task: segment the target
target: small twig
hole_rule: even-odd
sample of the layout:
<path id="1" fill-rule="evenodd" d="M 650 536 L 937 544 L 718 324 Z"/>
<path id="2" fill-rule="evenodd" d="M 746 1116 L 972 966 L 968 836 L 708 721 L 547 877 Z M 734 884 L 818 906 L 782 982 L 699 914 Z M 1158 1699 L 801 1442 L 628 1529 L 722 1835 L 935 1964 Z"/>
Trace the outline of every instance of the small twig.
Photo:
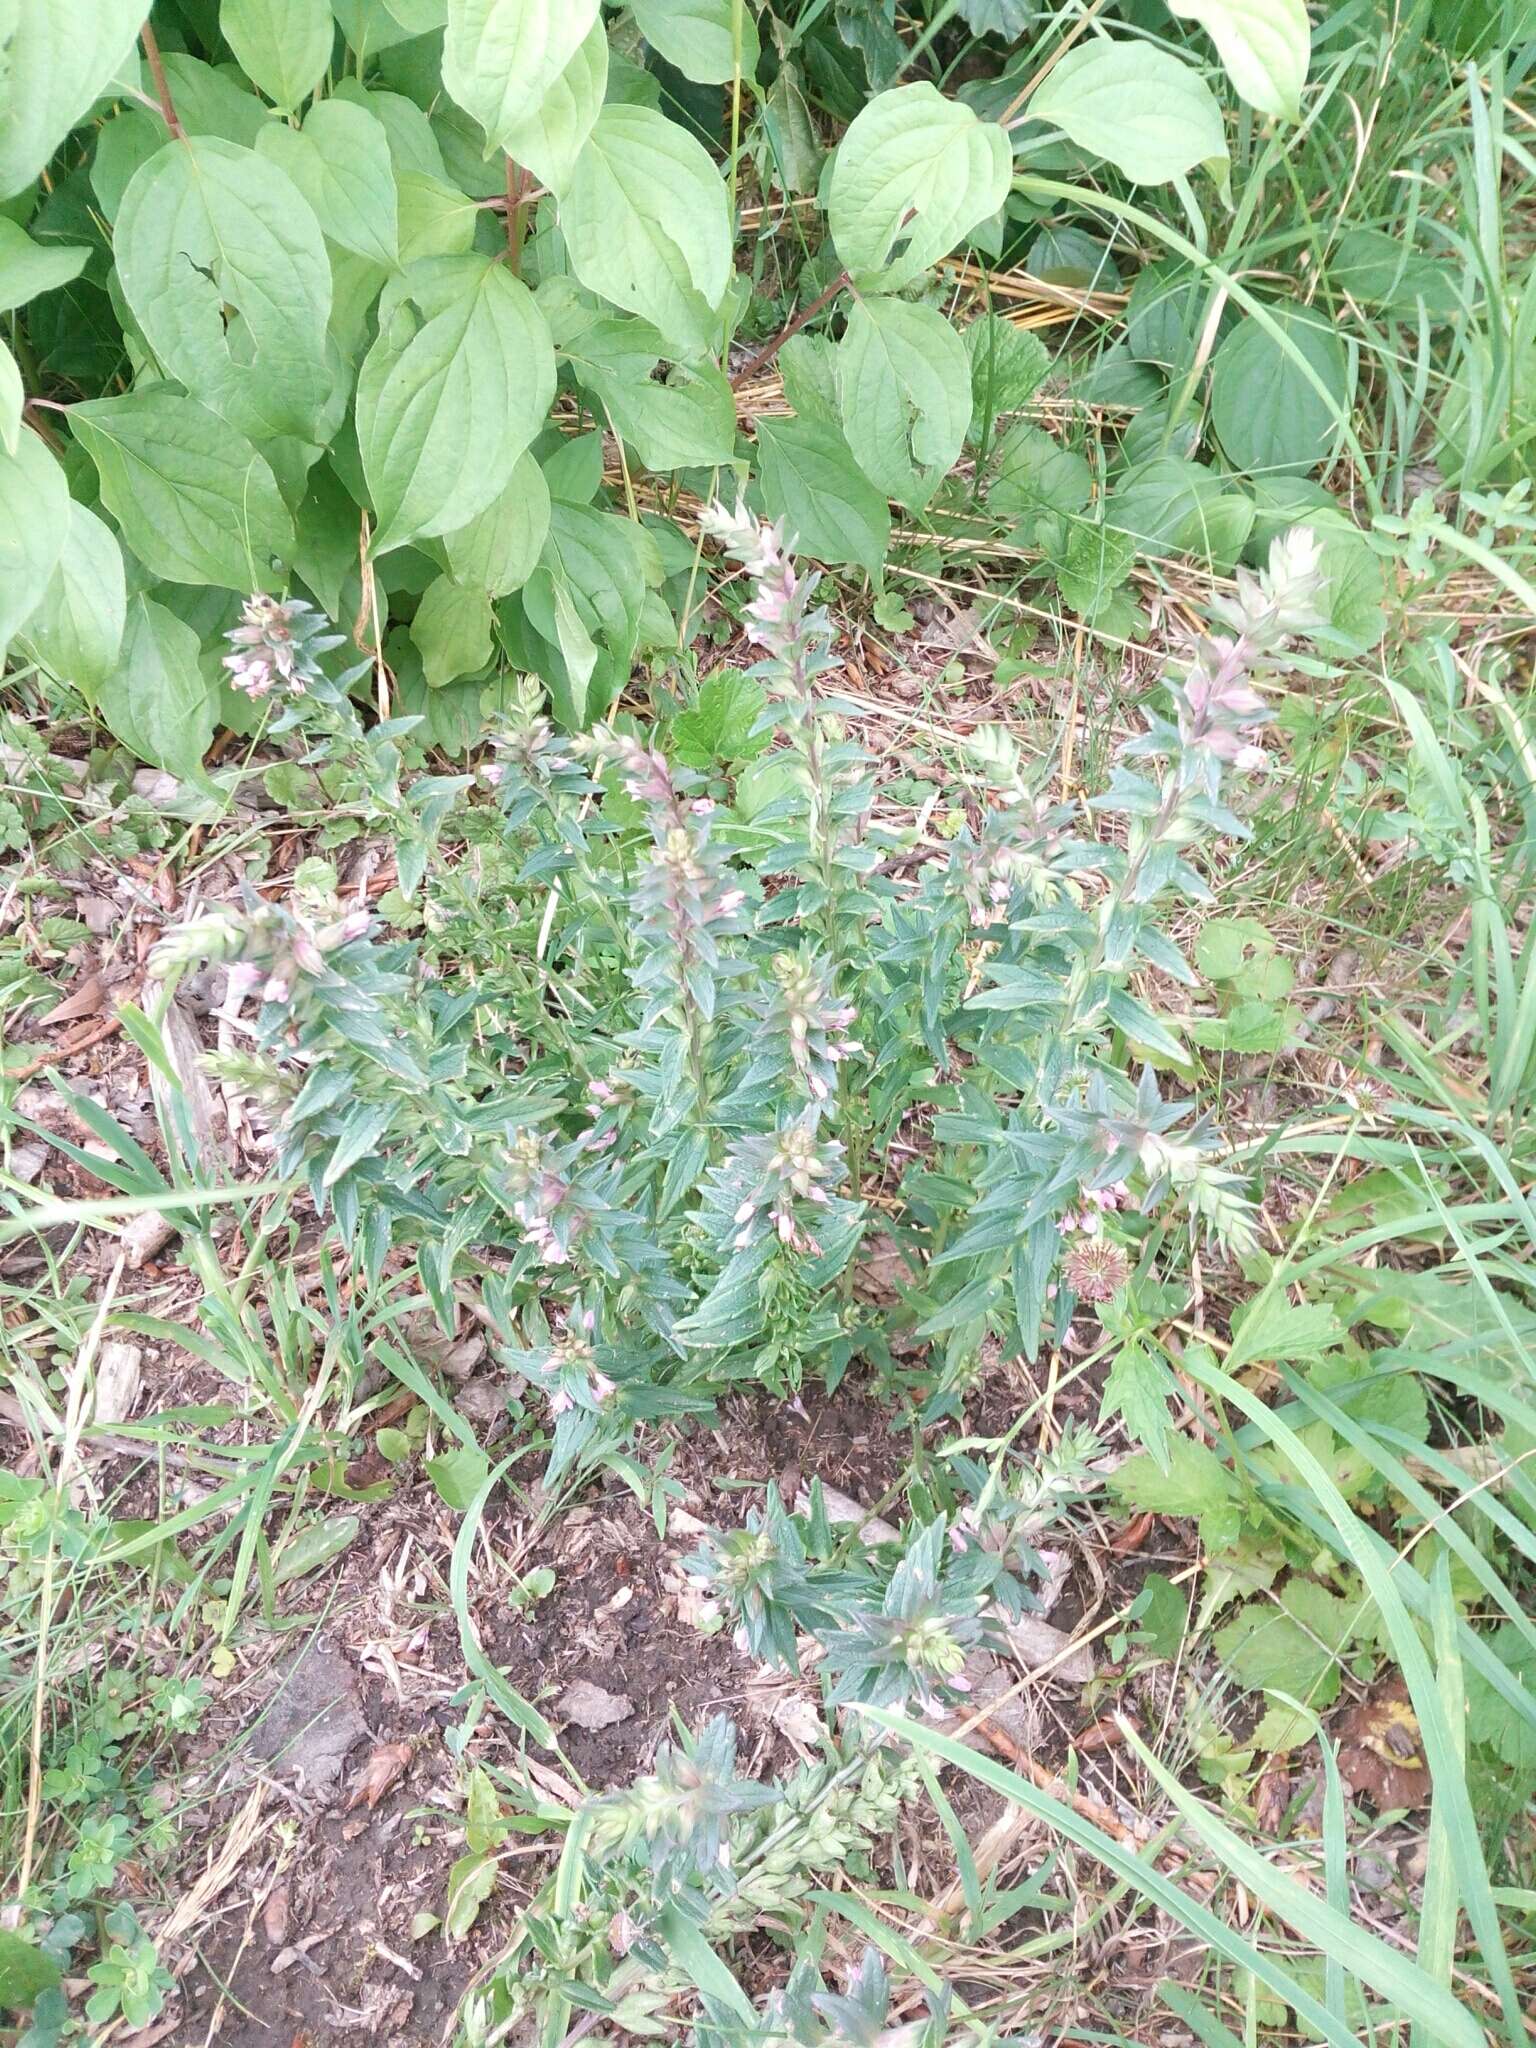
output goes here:
<path id="1" fill-rule="evenodd" d="M 818 296 L 789 320 L 779 333 L 729 379 L 732 389 L 737 389 L 773 361 L 785 343 L 801 330 L 815 315 L 826 307 L 850 282 L 849 272 L 844 268 Z"/>
<path id="2" fill-rule="evenodd" d="M 140 39 L 155 87 L 160 109 L 170 135 L 176 139 L 185 139 L 185 132 L 175 109 L 158 42 L 150 22 L 146 19 L 140 33 Z"/>
<path id="3" fill-rule="evenodd" d="M 526 172 L 508 155 L 505 164 L 506 190 L 506 231 L 509 266 L 513 275 L 520 275 L 523 234 L 523 208 L 528 185 Z"/>

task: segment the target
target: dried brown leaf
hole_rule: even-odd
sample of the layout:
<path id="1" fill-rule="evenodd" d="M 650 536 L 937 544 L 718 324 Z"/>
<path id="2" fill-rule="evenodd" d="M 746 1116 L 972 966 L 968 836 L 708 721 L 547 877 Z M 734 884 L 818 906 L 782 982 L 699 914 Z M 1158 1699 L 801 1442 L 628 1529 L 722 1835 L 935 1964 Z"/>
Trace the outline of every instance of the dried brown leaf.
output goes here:
<path id="1" fill-rule="evenodd" d="M 558 1704 L 558 1711 L 566 1721 L 581 1729 L 592 1732 L 629 1720 L 635 1711 L 633 1701 L 625 1695 L 614 1694 L 587 1680 L 579 1679 L 567 1687 Z"/>
<path id="2" fill-rule="evenodd" d="M 409 1767 L 413 1753 L 410 1743 L 398 1742 L 374 1746 L 355 1782 L 343 1810 L 349 1813 L 364 1803 L 372 1811 Z"/>

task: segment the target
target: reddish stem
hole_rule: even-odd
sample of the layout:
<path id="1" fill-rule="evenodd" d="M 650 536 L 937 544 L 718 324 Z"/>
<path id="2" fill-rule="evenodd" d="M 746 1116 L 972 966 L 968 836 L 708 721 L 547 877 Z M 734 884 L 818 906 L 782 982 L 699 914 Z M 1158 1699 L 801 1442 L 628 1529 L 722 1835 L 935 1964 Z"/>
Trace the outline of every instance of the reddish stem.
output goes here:
<path id="1" fill-rule="evenodd" d="M 844 269 L 814 300 L 792 317 L 775 337 L 730 378 L 731 389 L 737 389 L 773 361 L 785 343 L 831 302 L 850 282 L 848 270 Z"/>
<path id="2" fill-rule="evenodd" d="M 140 39 L 154 84 L 161 112 L 171 137 L 184 140 L 185 133 L 174 106 L 158 42 L 150 22 L 146 20 L 140 32 Z"/>

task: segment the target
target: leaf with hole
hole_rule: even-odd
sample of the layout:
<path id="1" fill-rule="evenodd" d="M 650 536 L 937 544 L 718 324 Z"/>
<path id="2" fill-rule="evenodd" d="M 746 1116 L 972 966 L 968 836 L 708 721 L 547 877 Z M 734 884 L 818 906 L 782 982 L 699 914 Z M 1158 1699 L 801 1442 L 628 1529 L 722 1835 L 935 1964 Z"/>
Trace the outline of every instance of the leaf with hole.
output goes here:
<path id="1" fill-rule="evenodd" d="M 837 252 L 858 287 L 896 292 L 950 252 L 973 228 L 1002 208 L 1012 176 L 1012 153 L 1000 125 L 981 122 L 967 105 L 943 97 L 932 84 L 921 82 L 891 89 L 870 101 L 854 119 L 838 147 L 824 185 L 828 219 Z"/>
<path id="2" fill-rule="evenodd" d="M 156 576 L 175 582 L 245 589 L 279 589 L 295 543 L 292 521 L 270 466 L 245 436 L 196 400 L 163 390 L 76 404 L 70 416 L 72 430 L 98 471 L 103 501 L 117 521 L 130 548 Z"/>
<path id="3" fill-rule="evenodd" d="M 114 239 L 120 285 L 143 334 L 166 372 L 241 431 L 254 436 L 313 436 L 334 384 L 325 341 L 332 296 L 331 271 L 319 223 L 297 187 L 278 165 L 254 151 L 212 137 L 169 143 L 137 171 L 122 198 Z"/>
<path id="4" fill-rule="evenodd" d="M 884 495 L 916 510 L 925 505 L 960 454 L 971 413 L 971 371 L 965 345 L 948 320 L 936 309 L 871 294 L 856 301 L 838 350 L 837 373 L 843 431 L 862 470 Z"/>
<path id="5" fill-rule="evenodd" d="M 356 406 L 358 442 L 377 520 L 374 548 L 380 553 L 417 537 L 446 533 L 463 526 L 501 494 L 518 460 L 542 426 L 554 395 L 555 365 L 548 330 L 530 292 L 502 264 L 471 254 L 428 259 L 413 266 L 381 300 L 378 337 L 359 373 Z"/>
<path id="6" fill-rule="evenodd" d="M 1028 102 L 1028 115 L 1063 131 L 1074 143 L 1111 163 L 1134 183 L 1157 184 L 1182 176 L 1197 165 L 1226 159 L 1226 141 L 1220 106 L 1201 75 L 1172 54 L 1142 41 L 1089 39 L 1066 52 Z"/>

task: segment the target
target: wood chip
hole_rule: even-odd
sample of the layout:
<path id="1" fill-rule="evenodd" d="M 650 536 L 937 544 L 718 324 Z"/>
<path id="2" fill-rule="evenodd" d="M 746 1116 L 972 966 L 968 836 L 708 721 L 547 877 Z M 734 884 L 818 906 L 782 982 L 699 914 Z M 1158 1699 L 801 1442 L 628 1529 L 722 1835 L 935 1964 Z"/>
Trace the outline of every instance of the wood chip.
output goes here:
<path id="1" fill-rule="evenodd" d="M 591 1732 L 619 1724 L 631 1718 L 635 1711 L 634 1704 L 628 1696 L 611 1693 L 593 1682 L 583 1679 L 574 1681 L 561 1696 L 557 1710 L 564 1720 L 580 1729 Z"/>

